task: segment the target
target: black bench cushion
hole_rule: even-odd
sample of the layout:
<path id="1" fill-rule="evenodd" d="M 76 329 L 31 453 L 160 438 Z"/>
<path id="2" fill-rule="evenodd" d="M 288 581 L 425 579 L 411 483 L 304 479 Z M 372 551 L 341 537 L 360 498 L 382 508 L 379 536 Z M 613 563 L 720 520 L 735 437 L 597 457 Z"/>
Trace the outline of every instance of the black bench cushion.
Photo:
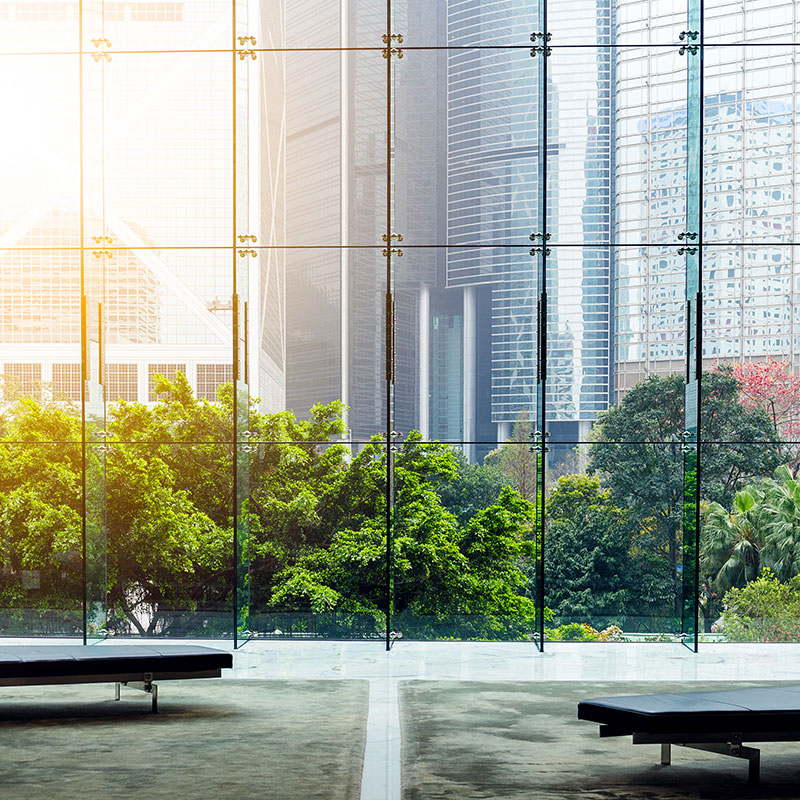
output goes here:
<path id="1" fill-rule="evenodd" d="M 232 653 L 197 646 L 106 645 L 92 646 L 45 646 L 0 646 L 0 679 L 91 676 L 108 675 L 111 681 L 115 674 L 142 673 L 198 672 L 233 667 Z"/>
<path id="2" fill-rule="evenodd" d="M 771 731 L 800 730 L 800 685 L 717 691 L 642 695 L 599 698 L 582 702 L 578 706 L 578 718 L 608 725 L 620 732 L 665 733 Z"/>

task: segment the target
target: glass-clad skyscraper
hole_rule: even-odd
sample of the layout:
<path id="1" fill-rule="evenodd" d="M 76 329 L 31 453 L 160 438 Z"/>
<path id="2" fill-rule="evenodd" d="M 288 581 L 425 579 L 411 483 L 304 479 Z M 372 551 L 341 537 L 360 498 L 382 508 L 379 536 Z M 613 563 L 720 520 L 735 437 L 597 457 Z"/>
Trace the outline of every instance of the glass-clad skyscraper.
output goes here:
<path id="1" fill-rule="evenodd" d="M 448 54 L 447 286 L 462 289 L 464 300 L 464 439 L 506 439 L 519 415 L 534 413 L 537 285 L 536 262 L 524 246 L 537 231 L 542 177 L 538 130 L 545 117 L 539 90 L 541 59 L 532 58 L 528 50 L 476 49 L 455 50 Z M 550 237 L 575 248 L 552 248 L 549 258 L 548 403 L 552 420 L 571 424 L 572 437 L 609 404 L 609 304 L 611 213 L 611 96 L 613 61 L 608 49 L 588 49 L 550 58 L 547 82 L 547 221 Z M 499 47 L 524 44 L 538 27 L 538 4 L 457 0 L 448 4 L 448 43 L 464 47 L 487 39 Z M 611 4 L 603 0 L 590 0 L 553 8 L 554 28 L 569 26 L 599 44 L 609 44 L 612 25 Z M 488 385 L 478 378 L 483 363 L 490 378 Z"/>
<path id="2" fill-rule="evenodd" d="M 796 314 L 798 267 L 794 242 L 797 223 L 796 73 L 791 49 L 776 43 L 796 40 L 798 31 L 791 2 L 774 2 L 746 13 L 721 2 L 706 3 L 706 41 L 723 47 L 710 47 L 705 51 L 703 235 L 703 358 L 707 368 L 719 360 L 750 361 L 773 357 L 799 368 Z M 683 229 L 686 204 L 686 110 L 682 66 L 676 53 L 664 53 L 643 61 L 637 52 L 620 48 L 618 55 L 616 178 L 617 236 L 621 246 L 616 261 L 615 312 L 615 361 L 617 397 L 649 375 L 682 372 L 686 323 L 683 294 L 684 260 L 671 243 Z M 620 2 L 623 41 L 640 41 L 647 35 L 674 38 L 682 22 L 670 16 L 641 17 L 641 2 Z M 759 46 L 729 46 L 733 37 Z"/>

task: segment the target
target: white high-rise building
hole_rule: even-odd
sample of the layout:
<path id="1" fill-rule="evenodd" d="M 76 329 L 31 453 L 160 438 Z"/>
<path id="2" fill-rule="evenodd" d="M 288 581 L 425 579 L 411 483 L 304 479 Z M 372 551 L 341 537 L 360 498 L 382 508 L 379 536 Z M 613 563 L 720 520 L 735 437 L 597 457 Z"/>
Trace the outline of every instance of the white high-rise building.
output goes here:
<path id="1" fill-rule="evenodd" d="M 705 4 L 703 183 L 703 357 L 707 367 L 719 360 L 746 361 L 774 357 L 800 369 L 800 321 L 796 309 L 800 295 L 800 265 L 794 243 L 798 226 L 796 116 L 798 81 L 793 43 L 800 33 L 795 4 L 792 0 L 760 0 L 740 5 L 714 0 Z M 678 36 L 686 27 L 686 7 L 677 5 L 667 14 L 664 3 L 619 0 L 620 44 L 653 44 L 662 46 L 619 48 L 617 57 L 616 164 L 617 249 L 615 299 L 615 367 L 617 396 L 651 374 L 683 373 L 685 354 L 685 258 L 678 253 L 686 218 L 687 89 L 685 56 L 678 53 Z"/>
<path id="2" fill-rule="evenodd" d="M 5 56 L 0 100 L 6 113 L 0 162 L 0 300 L 5 322 L 0 328 L 0 367 L 13 391 L 70 399 L 80 398 L 81 252 L 88 313 L 101 315 L 103 331 L 105 400 L 155 401 L 153 375 L 184 373 L 199 397 L 211 397 L 233 374 L 233 271 L 238 265 L 240 312 L 246 315 L 249 343 L 247 371 L 251 392 L 273 411 L 285 407 L 285 339 L 282 258 L 268 249 L 237 258 L 233 247 L 270 243 L 270 230 L 262 235 L 264 217 L 272 219 L 282 191 L 282 175 L 264 164 L 276 139 L 259 94 L 265 59 L 232 67 L 232 3 L 219 0 L 92 2 L 27 0 L 0 4 L 0 45 L 26 55 Z M 237 29 L 259 29 L 259 3 L 240 3 Z M 269 175 L 272 183 L 262 186 L 262 174 Z"/>

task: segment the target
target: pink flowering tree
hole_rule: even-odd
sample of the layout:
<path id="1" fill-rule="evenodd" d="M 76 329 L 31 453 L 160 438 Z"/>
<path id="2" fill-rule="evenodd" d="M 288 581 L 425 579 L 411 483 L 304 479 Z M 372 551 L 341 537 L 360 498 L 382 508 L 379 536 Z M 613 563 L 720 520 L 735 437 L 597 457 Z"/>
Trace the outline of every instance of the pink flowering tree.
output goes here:
<path id="1" fill-rule="evenodd" d="M 777 432 L 783 441 L 782 451 L 795 477 L 800 469 L 800 376 L 793 373 L 789 363 L 769 358 L 762 361 L 733 365 L 733 375 L 739 384 L 741 400 L 748 409 L 761 409 L 769 415 Z"/>

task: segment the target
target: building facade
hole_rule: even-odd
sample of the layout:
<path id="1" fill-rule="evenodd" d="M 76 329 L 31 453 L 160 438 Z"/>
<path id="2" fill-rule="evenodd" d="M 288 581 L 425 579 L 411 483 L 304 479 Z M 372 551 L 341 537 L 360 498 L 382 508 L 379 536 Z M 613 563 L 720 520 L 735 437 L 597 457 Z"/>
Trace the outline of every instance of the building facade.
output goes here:
<path id="1" fill-rule="evenodd" d="M 261 155 L 277 137 L 259 99 L 257 71 L 231 73 L 212 50 L 230 41 L 231 5 L 223 2 L 121 2 L 82 5 L 82 27 L 78 0 L 55 3 L 30 0 L 0 5 L 2 38 L 39 43 L 44 52 L 10 58 L 21 82 L 4 82 L 2 102 L 10 114 L 28 114 L 30 91 L 40 98 L 25 136 L 11 142 L 0 156 L 4 190 L 0 204 L 0 291 L 7 323 L 0 333 L 0 357 L 10 395 L 29 392 L 42 398 L 80 399 L 81 288 L 91 312 L 102 320 L 104 399 L 155 402 L 154 376 L 184 374 L 199 397 L 215 398 L 218 386 L 232 379 L 234 207 L 237 232 L 260 238 L 263 219 L 272 220 L 282 191 L 275 183 L 261 197 L 262 172 L 280 183 L 282 175 L 262 166 Z M 246 302 L 251 342 L 248 368 L 251 390 L 271 411 L 284 408 L 284 269 L 271 253 L 261 254 L 239 270 L 239 293 Z M 245 12 L 249 26 L 258 24 L 258 3 Z M 15 375 L 25 374 L 24 389 Z"/>
<path id="2" fill-rule="evenodd" d="M 797 224 L 795 116 L 797 80 L 792 53 L 784 44 L 798 36 L 794 3 L 755 4 L 749 13 L 720 2 L 707 3 L 704 100 L 703 251 L 703 359 L 707 368 L 720 360 L 741 362 L 771 357 L 790 363 L 794 372 L 800 368 L 797 325 L 798 271 L 793 243 Z M 615 397 L 650 375 L 684 373 L 686 324 L 684 294 L 685 265 L 677 236 L 686 226 L 686 60 L 676 52 L 638 47 L 618 51 L 616 171 L 617 242 L 615 301 Z M 620 1 L 620 41 L 637 44 L 674 42 L 685 21 L 681 14 L 642 16 L 641 3 Z M 715 47 L 737 41 L 748 45 Z"/>
<path id="3" fill-rule="evenodd" d="M 455 0 L 448 4 L 448 43 L 466 48 L 477 43 L 490 49 L 459 49 L 448 53 L 448 152 L 447 287 L 463 291 L 464 380 L 463 437 L 467 440 L 504 441 L 521 414 L 534 417 L 537 350 L 536 320 L 539 282 L 536 263 L 528 252 L 541 215 L 542 180 L 546 182 L 547 228 L 551 238 L 548 262 L 548 418 L 561 425 L 560 436 L 575 440 L 587 430 L 597 412 L 608 406 L 610 381 L 610 318 L 612 153 L 611 148 L 613 60 L 608 48 L 556 51 L 548 58 L 547 95 L 547 175 L 542 174 L 543 153 L 539 153 L 539 127 L 543 123 L 541 58 L 532 60 L 529 49 L 498 49 L 527 42 L 540 25 L 538 4 Z M 595 0 L 555 6 L 547 24 L 557 44 L 559 31 L 607 46 L 613 26 L 610 2 Z"/>

